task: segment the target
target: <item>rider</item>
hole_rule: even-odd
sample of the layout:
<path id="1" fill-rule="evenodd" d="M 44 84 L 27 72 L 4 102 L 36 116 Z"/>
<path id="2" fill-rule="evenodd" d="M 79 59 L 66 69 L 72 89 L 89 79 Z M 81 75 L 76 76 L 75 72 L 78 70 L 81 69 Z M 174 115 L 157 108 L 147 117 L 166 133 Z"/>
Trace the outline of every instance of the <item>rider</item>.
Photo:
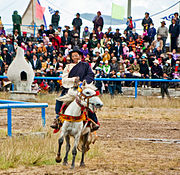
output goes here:
<path id="1" fill-rule="evenodd" d="M 68 91 L 68 89 L 77 86 L 78 83 L 83 81 L 84 79 L 89 84 L 94 81 L 94 73 L 93 73 L 91 68 L 88 63 L 84 62 L 81 61 L 81 58 L 83 55 L 81 51 L 79 49 L 75 48 L 69 53 L 72 61 L 72 63 L 66 65 L 62 75 L 62 84 L 63 88 L 62 92 L 60 96 L 64 96 Z M 56 105 L 55 110 L 56 114 L 56 118 L 54 121 L 53 125 L 51 125 L 51 128 L 56 129 L 58 129 L 58 120 L 60 110 L 62 106 L 63 102 L 61 101 L 56 100 Z M 93 130 L 97 130 L 99 127 L 99 123 L 96 114 L 91 111 L 88 112 L 88 117 L 93 120 L 96 124 L 97 125 L 93 124 Z"/>

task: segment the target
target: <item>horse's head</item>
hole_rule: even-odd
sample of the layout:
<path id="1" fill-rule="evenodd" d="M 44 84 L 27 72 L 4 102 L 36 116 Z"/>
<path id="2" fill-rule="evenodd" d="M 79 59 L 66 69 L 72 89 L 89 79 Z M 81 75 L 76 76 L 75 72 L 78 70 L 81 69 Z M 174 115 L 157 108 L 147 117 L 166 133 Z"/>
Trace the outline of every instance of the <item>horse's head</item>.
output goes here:
<path id="1" fill-rule="evenodd" d="M 98 96 L 99 95 L 96 90 L 97 88 L 91 83 L 92 84 L 87 84 L 86 81 L 83 81 L 83 83 L 81 87 L 81 89 L 78 95 L 80 104 L 83 106 L 88 108 L 94 112 L 96 108 L 101 108 L 103 105 L 103 103 Z"/>

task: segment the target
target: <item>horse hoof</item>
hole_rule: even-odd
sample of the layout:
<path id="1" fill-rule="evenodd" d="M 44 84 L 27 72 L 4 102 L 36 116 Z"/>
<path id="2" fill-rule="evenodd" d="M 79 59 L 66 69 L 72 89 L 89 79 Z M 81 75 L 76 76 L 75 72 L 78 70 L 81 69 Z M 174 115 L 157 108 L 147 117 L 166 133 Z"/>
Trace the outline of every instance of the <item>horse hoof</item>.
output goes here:
<path id="1" fill-rule="evenodd" d="M 76 167 L 73 165 L 72 164 L 70 169 L 74 169 Z"/>
<path id="2" fill-rule="evenodd" d="M 80 163 L 80 167 L 85 167 L 85 163 L 83 162 L 84 163 Z"/>
<path id="3" fill-rule="evenodd" d="M 56 157 L 56 159 L 55 159 L 57 163 L 59 163 L 63 160 L 62 159 L 61 157 Z"/>
<path id="4" fill-rule="evenodd" d="M 66 166 L 68 165 L 68 162 L 63 162 L 63 165 Z"/>

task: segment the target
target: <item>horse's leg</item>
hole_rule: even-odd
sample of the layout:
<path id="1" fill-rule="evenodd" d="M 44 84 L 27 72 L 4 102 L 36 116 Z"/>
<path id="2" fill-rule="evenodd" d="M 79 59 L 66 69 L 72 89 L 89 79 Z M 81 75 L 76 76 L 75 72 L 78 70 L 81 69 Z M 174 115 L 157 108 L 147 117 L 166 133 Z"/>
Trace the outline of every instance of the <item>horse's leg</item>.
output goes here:
<path id="1" fill-rule="evenodd" d="M 82 156 L 80 164 L 80 166 L 85 166 L 84 159 L 85 150 L 85 146 L 88 140 L 89 133 L 88 133 L 84 135 L 83 134 L 83 139 L 82 152 Z"/>
<path id="2" fill-rule="evenodd" d="M 61 132 L 60 138 L 59 138 L 58 142 L 59 144 L 58 151 L 56 159 L 57 164 L 58 163 L 60 163 L 62 159 L 61 156 L 61 147 L 63 143 L 64 139 L 64 132 Z"/>
<path id="3" fill-rule="evenodd" d="M 77 147 L 79 142 L 80 136 L 81 133 L 80 133 L 76 135 L 74 139 L 74 146 L 72 152 L 73 157 L 72 160 L 71 168 L 72 170 L 75 166 L 75 158 L 77 154 Z"/>
<path id="4" fill-rule="evenodd" d="M 66 142 L 66 154 L 64 158 L 63 165 L 67 165 L 68 163 L 68 154 L 70 150 L 70 138 L 68 134 L 65 138 Z"/>

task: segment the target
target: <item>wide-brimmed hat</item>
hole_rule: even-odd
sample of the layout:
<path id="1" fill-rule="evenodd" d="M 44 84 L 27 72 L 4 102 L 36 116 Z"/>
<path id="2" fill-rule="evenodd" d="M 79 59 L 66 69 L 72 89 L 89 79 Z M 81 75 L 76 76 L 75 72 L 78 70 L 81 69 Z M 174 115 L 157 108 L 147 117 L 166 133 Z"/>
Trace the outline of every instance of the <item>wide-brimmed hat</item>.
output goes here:
<path id="1" fill-rule="evenodd" d="M 8 51 L 8 48 L 5 47 L 3 50 L 4 51 Z"/>
<path id="2" fill-rule="evenodd" d="M 141 58 L 144 59 L 148 58 L 147 57 L 146 53 L 145 55 L 144 53 Z"/>
<path id="3" fill-rule="evenodd" d="M 67 25 L 63 26 L 66 28 L 67 26 L 70 30 L 70 27 Z"/>
<path id="4" fill-rule="evenodd" d="M 160 22 L 165 24 L 163 25 L 166 25 L 166 23 L 163 19 L 163 21 Z"/>
<path id="5" fill-rule="evenodd" d="M 159 64 L 158 60 L 157 59 L 152 62 L 158 64 Z"/>
<path id="6" fill-rule="evenodd" d="M 123 42 L 122 45 L 126 45 L 127 47 L 127 43 L 125 42 Z"/>
<path id="7" fill-rule="evenodd" d="M 37 70 L 36 73 L 40 73 L 41 75 L 41 70 Z"/>
<path id="8" fill-rule="evenodd" d="M 54 67 L 52 66 L 50 66 L 50 70 L 52 70 L 53 69 L 54 71 Z"/>
<path id="9" fill-rule="evenodd" d="M 109 49 L 106 48 L 105 51 L 109 52 Z"/>
<path id="10" fill-rule="evenodd" d="M 118 58 L 114 57 L 113 56 L 112 61 L 117 61 L 117 59 Z"/>
<path id="11" fill-rule="evenodd" d="M 169 55 L 173 56 L 173 53 L 171 52 L 167 52 L 167 55 Z"/>
<path id="12" fill-rule="evenodd" d="M 89 61 L 88 62 L 90 61 L 88 57 L 87 58 L 86 56 L 85 61 Z"/>
<path id="13" fill-rule="evenodd" d="M 100 64 L 104 64 L 104 62 L 102 61 L 100 61 Z"/>
<path id="14" fill-rule="evenodd" d="M 78 48 L 75 48 L 69 52 L 70 58 L 72 55 L 72 53 L 76 52 L 80 55 L 84 55 L 83 54 Z"/>

